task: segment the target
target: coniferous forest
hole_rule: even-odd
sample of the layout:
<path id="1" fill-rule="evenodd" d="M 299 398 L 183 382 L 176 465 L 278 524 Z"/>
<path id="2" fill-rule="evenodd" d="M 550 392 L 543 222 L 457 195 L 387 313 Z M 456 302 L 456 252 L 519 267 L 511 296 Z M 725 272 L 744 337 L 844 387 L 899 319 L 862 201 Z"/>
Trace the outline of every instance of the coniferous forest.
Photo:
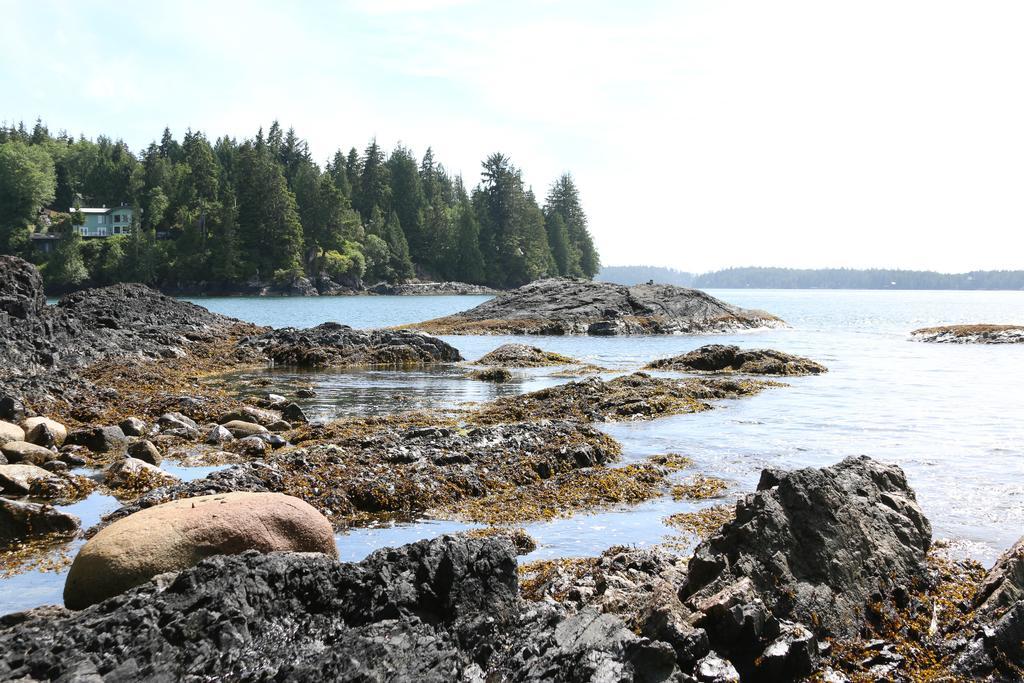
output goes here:
<path id="1" fill-rule="evenodd" d="M 168 129 L 138 156 L 124 142 L 101 136 L 95 140 L 51 133 L 41 121 L 30 130 L 24 124 L 0 127 L 0 253 L 20 255 L 39 265 L 51 291 L 131 281 L 172 289 L 242 290 L 253 282 L 287 287 L 301 278 L 356 288 L 361 282 L 399 282 L 414 278 L 458 281 L 501 288 L 514 287 L 544 276 L 594 277 L 600 266 L 576 186 L 568 173 L 555 180 L 540 201 L 508 156 L 495 152 L 483 162 L 479 183 L 468 191 L 461 177 L 450 174 L 428 148 L 421 159 L 401 144 L 388 153 L 373 140 L 362 150 L 339 151 L 322 167 L 315 162 L 305 141 L 276 123 L 241 142 L 226 136 L 211 142 L 203 133 L 188 131 L 179 142 Z M 91 240 L 80 235 L 81 214 L 72 207 L 132 206 L 133 224 L 126 234 Z M 48 254 L 33 246 L 32 234 L 58 237 Z"/>

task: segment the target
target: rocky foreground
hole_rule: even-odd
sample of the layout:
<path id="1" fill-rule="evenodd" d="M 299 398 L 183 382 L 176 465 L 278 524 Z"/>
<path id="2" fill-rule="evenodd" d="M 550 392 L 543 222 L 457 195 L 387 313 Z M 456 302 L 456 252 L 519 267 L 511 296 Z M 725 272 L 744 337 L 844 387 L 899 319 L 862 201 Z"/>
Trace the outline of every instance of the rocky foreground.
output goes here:
<path id="1" fill-rule="evenodd" d="M 766 312 L 742 309 L 723 302 L 701 291 L 673 286 L 652 284 L 629 286 L 582 280 L 556 278 L 537 281 L 498 296 L 470 310 L 417 324 L 416 329 L 438 334 L 628 335 L 633 334 L 691 334 L 723 332 L 755 328 L 784 326 L 784 321 Z"/>
<path id="2" fill-rule="evenodd" d="M 0 676 L 6 679 L 201 680 L 218 677 L 251 680 L 595 681 L 786 681 L 816 675 L 823 680 L 1019 680 L 1024 662 L 1023 543 L 1011 550 L 979 584 L 957 593 L 929 555 L 930 530 L 900 469 L 859 457 L 819 470 L 765 471 L 757 491 L 738 502 L 734 518 L 700 546 L 688 562 L 663 550 L 612 549 L 602 558 L 520 584 L 513 545 L 506 539 L 446 537 L 377 552 L 358 564 L 339 563 L 327 554 L 281 553 L 216 556 L 77 612 L 50 606 L 0 618 Z"/>
<path id="3" fill-rule="evenodd" d="M 934 343 L 991 344 L 1024 343 L 1024 326 L 1016 325 L 972 324 L 974 325 L 954 325 L 924 328 L 914 330 L 911 334 L 912 340 Z"/>

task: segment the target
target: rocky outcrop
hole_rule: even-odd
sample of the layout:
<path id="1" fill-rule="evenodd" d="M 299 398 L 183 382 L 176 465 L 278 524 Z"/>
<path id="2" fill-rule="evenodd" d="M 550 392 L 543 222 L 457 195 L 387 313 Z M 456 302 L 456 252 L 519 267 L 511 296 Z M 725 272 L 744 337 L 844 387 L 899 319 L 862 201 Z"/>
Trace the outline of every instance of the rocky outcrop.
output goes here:
<path id="1" fill-rule="evenodd" d="M 826 367 L 810 359 L 771 349 L 741 349 L 736 345 L 706 345 L 682 355 L 656 360 L 648 364 L 645 369 L 708 373 L 729 373 L 788 376 L 813 375 L 828 372 Z"/>
<path id="2" fill-rule="evenodd" d="M 1017 543 L 1001 556 L 987 575 L 975 599 L 976 608 L 984 614 L 994 614 L 1005 610 L 1015 604 L 1024 600 L 1024 536 Z"/>
<path id="3" fill-rule="evenodd" d="M 0 315 L 4 315 L 8 318 L 2 322 L 8 324 L 10 318 L 24 320 L 36 317 L 46 304 L 46 299 L 41 275 L 31 264 L 15 256 L 0 255 L 0 282 L 4 283 L 0 290 Z"/>
<path id="4" fill-rule="evenodd" d="M 279 494 L 236 492 L 177 500 L 139 511 L 106 527 L 87 542 L 75 559 L 65 584 L 64 597 L 67 608 L 81 609 L 148 581 L 157 574 L 185 569 L 212 555 L 237 554 L 249 550 L 315 552 L 337 556 L 331 524 L 317 511 L 299 499 Z"/>
<path id="5" fill-rule="evenodd" d="M 888 595 L 896 588 L 909 586 L 924 570 L 925 557 L 931 542 L 931 527 L 921 511 L 901 469 L 863 457 L 848 458 L 833 466 L 820 469 L 807 468 L 784 473 L 764 471 L 757 491 L 737 503 L 736 518 L 698 547 L 690 564 L 685 592 L 691 604 L 700 604 L 730 591 L 738 596 L 751 589 L 764 601 L 771 615 L 814 624 L 819 633 L 849 635 L 863 619 L 864 608 L 873 595 Z"/>
<path id="6" fill-rule="evenodd" d="M 512 343 L 502 345 L 486 354 L 475 362 L 475 364 L 493 367 L 502 367 L 527 368 L 575 364 L 580 362 L 572 358 L 558 353 L 545 351 L 539 347 L 523 344 Z"/>
<path id="7" fill-rule="evenodd" d="M 368 288 L 368 292 L 380 295 L 400 295 L 405 296 L 426 295 L 441 296 L 464 295 L 494 295 L 497 290 L 481 285 L 476 285 L 460 282 L 445 281 L 447 282 L 410 282 L 394 284 L 384 283 L 379 283 Z"/>
<path id="8" fill-rule="evenodd" d="M 0 377 L 5 373 L 21 374 L 51 368 L 76 368 L 102 358 L 118 357 L 165 358 L 181 353 L 196 341 L 227 330 L 240 322 L 210 312 L 196 305 L 172 299 L 142 285 L 124 284 L 72 293 L 64 297 L 54 306 L 46 305 L 41 280 L 34 266 L 14 256 L 0 256 L 0 300 L 1 316 L 18 319 L 16 324 L 9 320 L 0 322 Z"/>
<path id="9" fill-rule="evenodd" d="M 79 531 L 79 520 L 73 516 L 55 509 L 51 506 L 24 501 L 18 501 L 0 497 L 0 548 L 14 542 L 50 535 L 73 535 Z"/>
<path id="10" fill-rule="evenodd" d="M 1024 343 L 1024 325 L 973 324 L 931 327 L 918 329 L 911 332 L 911 340 L 935 343 L 968 343 L 987 344 Z"/>
<path id="11" fill-rule="evenodd" d="M 631 287 L 603 282 L 558 278 L 537 281 L 503 294 L 470 310 L 417 324 L 414 328 L 438 334 L 531 334 L 546 335 L 589 334 L 593 335 L 709 333 L 766 327 L 784 326 L 784 322 L 769 313 L 742 309 L 723 302 L 701 291 L 668 285 L 636 285 Z"/>
<path id="12" fill-rule="evenodd" d="M 462 359 L 457 349 L 433 336 L 402 330 L 358 330 L 336 323 L 324 323 L 314 328 L 306 329 L 284 328 L 246 339 L 241 345 L 256 349 L 271 360 L 275 365 L 316 368 L 368 365 L 404 365 L 437 362 L 454 362 Z"/>

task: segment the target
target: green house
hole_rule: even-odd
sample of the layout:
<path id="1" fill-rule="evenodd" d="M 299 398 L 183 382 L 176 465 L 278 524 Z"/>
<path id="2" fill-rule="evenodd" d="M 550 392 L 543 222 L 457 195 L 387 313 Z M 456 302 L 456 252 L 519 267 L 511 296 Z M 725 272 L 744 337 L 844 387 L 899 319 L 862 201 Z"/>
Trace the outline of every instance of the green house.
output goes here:
<path id="1" fill-rule="evenodd" d="M 133 211 L 131 207 L 123 205 L 115 208 L 102 207 L 98 208 L 80 208 L 84 221 L 79 228 L 82 236 L 87 238 L 94 237 L 105 237 L 131 233 Z M 71 208 L 69 212 L 74 213 L 77 209 Z"/>

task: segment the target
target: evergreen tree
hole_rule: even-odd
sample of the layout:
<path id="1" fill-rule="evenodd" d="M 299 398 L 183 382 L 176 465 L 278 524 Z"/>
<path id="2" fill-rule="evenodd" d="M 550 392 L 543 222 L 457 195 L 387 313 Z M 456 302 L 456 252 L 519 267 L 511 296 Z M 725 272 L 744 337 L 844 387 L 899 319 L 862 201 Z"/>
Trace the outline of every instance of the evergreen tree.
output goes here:
<path id="1" fill-rule="evenodd" d="M 238 220 L 242 251 L 242 272 L 244 276 L 257 275 L 267 278 L 279 272 L 298 273 L 302 271 L 303 241 L 302 229 L 298 216 L 294 195 L 288 188 L 279 164 L 275 162 L 267 146 L 260 148 L 245 143 L 239 152 Z"/>
<path id="2" fill-rule="evenodd" d="M 421 183 L 417 160 L 409 149 L 399 146 L 392 153 L 387 163 L 390 179 L 391 201 L 392 211 L 396 214 L 407 241 L 413 260 L 417 263 L 423 263 L 430 259 L 426 257 L 433 245 L 427 243 L 422 226 L 423 220 L 422 214 L 425 204 L 425 199 Z"/>
<path id="3" fill-rule="evenodd" d="M 472 206 L 467 200 L 460 205 L 458 213 L 457 226 L 457 235 L 450 267 L 450 277 L 459 281 L 476 284 L 482 284 L 488 279 L 484 266 L 484 260 L 480 248 L 479 226 Z"/>
<path id="4" fill-rule="evenodd" d="M 355 206 L 364 220 L 368 220 L 372 214 L 375 206 L 383 212 L 389 212 L 391 208 L 391 193 L 389 173 L 382 151 L 374 138 L 367 148 L 363 159 L 360 180 L 360 188 Z"/>
<path id="5" fill-rule="evenodd" d="M 569 276 L 571 271 L 570 247 L 566 224 L 561 215 L 557 213 L 551 213 L 544 219 L 549 243 L 557 272 L 560 276 Z"/>
<path id="6" fill-rule="evenodd" d="M 545 202 L 545 215 L 558 214 L 565 223 L 570 246 L 570 263 L 568 275 L 591 278 L 600 270 L 600 261 L 587 227 L 587 218 L 580 203 L 578 191 L 570 174 L 564 174 L 552 184 Z"/>
<path id="7" fill-rule="evenodd" d="M 56 185 L 56 178 L 53 160 L 42 146 L 30 146 L 19 140 L 13 140 L 0 145 L 0 253 L 26 254 L 29 248 L 29 236 L 41 208 L 53 201 Z"/>
<path id="8" fill-rule="evenodd" d="M 393 279 L 404 280 L 414 277 L 415 273 L 409 250 L 409 246 L 396 213 L 391 212 L 385 226 L 386 238 L 390 256 L 389 264 Z"/>

